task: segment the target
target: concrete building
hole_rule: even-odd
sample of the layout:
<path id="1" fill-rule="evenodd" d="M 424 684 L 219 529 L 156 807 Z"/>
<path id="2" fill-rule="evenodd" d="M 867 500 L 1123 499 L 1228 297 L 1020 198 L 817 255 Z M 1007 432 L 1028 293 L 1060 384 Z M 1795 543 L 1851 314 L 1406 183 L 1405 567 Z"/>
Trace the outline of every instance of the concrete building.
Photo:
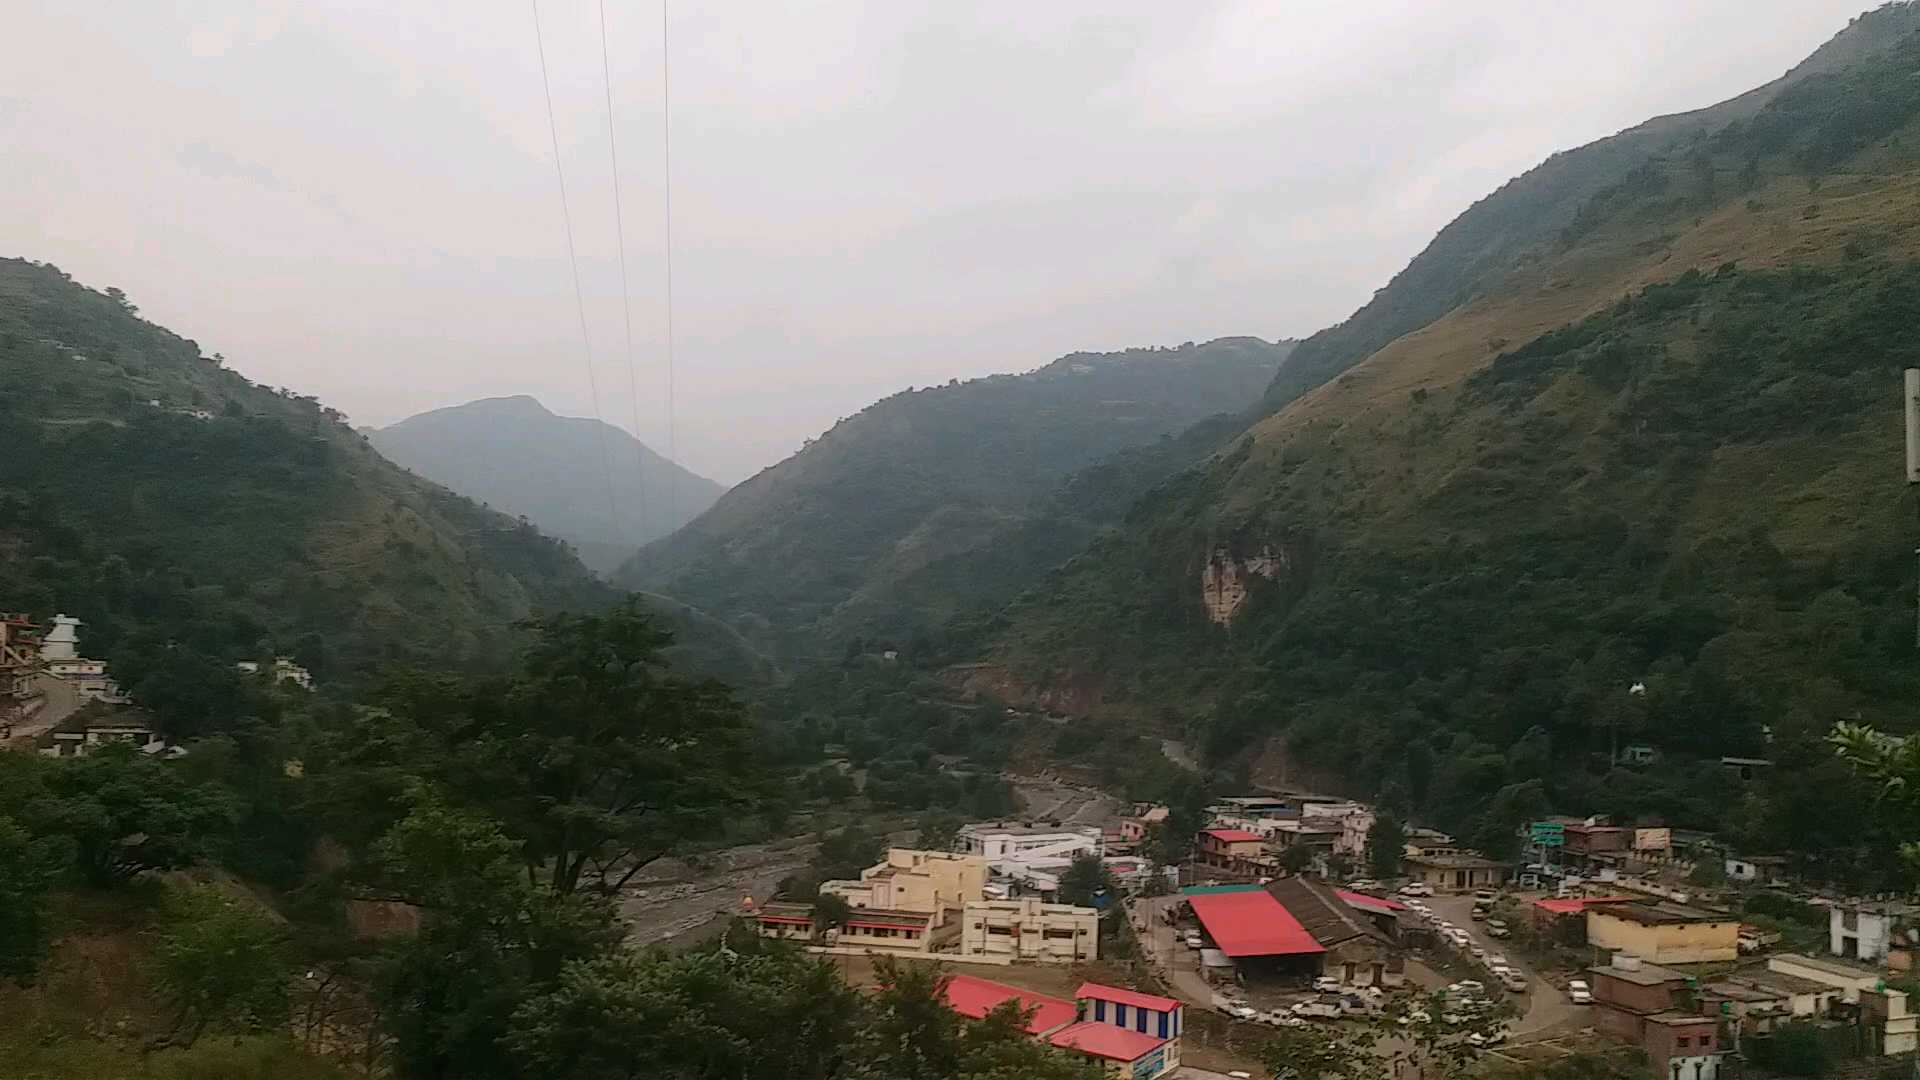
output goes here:
<path id="1" fill-rule="evenodd" d="M 1794 976 L 1834 988 L 1839 991 L 1841 1000 L 1849 1004 L 1858 1004 L 1860 992 L 1873 989 L 1883 981 L 1882 973 L 1876 969 L 1860 964 L 1831 958 L 1793 954 L 1775 954 L 1767 958 L 1767 970 Z"/>
<path id="2" fill-rule="evenodd" d="M 758 927 L 761 936 L 804 941 L 811 941 L 815 935 L 815 919 L 812 905 L 805 904 L 773 902 L 759 906 L 751 915 Z"/>
<path id="3" fill-rule="evenodd" d="M 964 904 L 982 899 L 987 877 L 987 861 L 979 856 L 892 847 L 885 861 L 863 870 L 859 880 L 833 880 L 820 883 L 820 892 L 841 896 L 852 908 L 933 914 L 944 924 L 949 912 L 957 913 Z"/>
<path id="4" fill-rule="evenodd" d="M 1078 1022 L 1052 1035 L 1048 1041 L 1055 1047 L 1077 1051 L 1102 1063 L 1110 1075 L 1131 1080 L 1154 1080 L 1179 1068 L 1184 1006 L 1175 999 L 1087 982 L 1076 991 Z"/>
<path id="5" fill-rule="evenodd" d="M 276 657 L 268 673 L 275 683 L 291 682 L 305 690 L 313 690 L 313 680 L 309 671 L 286 657 Z M 236 668 L 246 674 L 257 675 L 262 674 L 261 664 L 256 661 L 241 661 L 236 664 Z"/>
<path id="6" fill-rule="evenodd" d="M 1333 803 L 1309 803 L 1302 806 L 1302 821 L 1313 826 L 1334 829 L 1337 833 L 1332 846 L 1333 851 L 1356 859 L 1364 857 L 1368 836 L 1376 819 L 1373 810 L 1364 804 L 1352 801 Z"/>
<path id="7" fill-rule="evenodd" d="M 1423 883 L 1442 893 L 1466 892 L 1494 888 L 1505 880 L 1510 864 L 1487 858 L 1476 852 L 1448 847 L 1433 850 L 1423 849 L 1417 853 L 1411 851 L 1402 857 L 1402 874 L 1414 882 Z"/>
<path id="8" fill-rule="evenodd" d="M 938 913 L 867 908 L 855 911 L 839 928 L 826 930 L 825 939 L 829 946 L 862 949 L 870 953 L 930 954 L 949 948 L 958 938 L 958 919 L 943 921 Z"/>
<path id="9" fill-rule="evenodd" d="M 1902 930 L 1913 914 L 1913 909 L 1900 902 L 1879 901 L 1875 902 L 1836 904 L 1830 908 L 1829 951 L 1834 957 L 1893 966 L 1890 954 L 1897 948 L 1906 953 L 1915 943 Z M 1903 970 L 1911 966 L 1910 957 L 1902 957 L 1908 962 L 1899 967 Z"/>
<path id="10" fill-rule="evenodd" d="M 1665 901 L 1618 901 L 1585 905 L 1587 942 L 1596 948 L 1626 953 L 1653 964 L 1695 963 L 1738 959 L 1739 917 Z"/>
<path id="11" fill-rule="evenodd" d="M 964 852 L 986 858 L 990 874 L 1012 886 L 1012 891 L 1050 896 L 1058 890 L 1060 878 L 1076 858 L 1101 855 L 1104 850 L 1104 830 L 1093 826 L 1043 827 L 990 823 L 964 826 L 960 831 L 960 846 Z"/>
<path id="12" fill-rule="evenodd" d="M 1267 841 L 1259 834 L 1245 829 L 1217 828 L 1202 829 L 1197 835 L 1195 857 L 1198 863 L 1232 874 L 1248 877 L 1272 876 L 1278 872 L 1278 862 L 1267 853 Z"/>
<path id="13" fill-rule="evenodd" d="M 41 660 L 44 666 L 42 680 L 58 680 L 71 688 L 72 695 L 78 702 L 102 701 L 112 704 L 124 704 L 128 700 L 117 685 L 108 675 L 106 661 L 83 657 L 78 653 L 79 631 L 84 624 L 79 619 L 58 613 L 41 641 Z M 48 687 L 50 696 L 57 696 L 60 692 L 58 688 Z"/>
<path id="14" fill-rule="evenodd" d="M 960 921 L 959 951 L 961 956 L 1062 963 L 1098 959 L 1098 912 L 1092 908 L 1048 903 L 1030 897 L 1006 900 L 978 900 L 964 905 Z"/>
<path id="15" fill-rule="evenodd" d="M 1686 974 L 1643 962 L 1640 958 L 1621 954 L 1610 963 L 1588 969 L 1594 998 L 1593 1020 L 1598 1030 L 1643 1048 L 1649 1056 L 1654 1078 L 1714 1080 L 1719 1074 L 1722 1053 L 1715 1020 L 1699 1013 L 1693 1004 Z"/>
<path id="16" fill-rule="evenodd" d="M 1762 856 L 1724 857 L 1723 869 L 1729 881 L 1744 884 L 1768 885 L 1782 881 L 1787 862 L 1784 856 Z"/>

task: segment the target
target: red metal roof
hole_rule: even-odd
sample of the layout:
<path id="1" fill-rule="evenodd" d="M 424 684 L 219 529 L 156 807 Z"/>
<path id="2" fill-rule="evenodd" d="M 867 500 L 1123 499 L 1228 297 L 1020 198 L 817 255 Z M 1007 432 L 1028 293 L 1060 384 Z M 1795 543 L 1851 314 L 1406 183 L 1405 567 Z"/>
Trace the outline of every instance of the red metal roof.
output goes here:
<path id="1" fill-rule="evenodd" d="M 1224 842 L 1235 842 L 1262 841 L 1263 837 L 1248 830 L 1236 829 L 1217 828 L 1203 830 L 1204 833 Z"/>
<path id="2" fill-rule="evenodd" d="M 1265 890 L 1192 895 L 1187 900 L 1214 942 L 1229 957 L 1318 954 L 1326 951 L 1290 912 Z"/>
<path id="3" fill-rule="evenodd" d="M 1404 904 L 1388 899 L 1367 894 L 1345 890 L 1335 890 L 1336 894 L 1344 901 L 1352 905 L 1376 907 L 1390 911 L 1403 911 L 1408 909 Z"/>
<path id="4" fill-rule="evenodd" d="M 1102 1022 L 1087 1021 L 1072 1025 L 1052 1036 L 1050 1042 L 1057 1047 L 1067 1048 L 1100 1057 L 1123 1062 L 1132 1062 L 1170 1040 L 1163 1039 Z"/>
<path id="5" fill-rule="evenodd" d="M 1544 898 L 1533 902 L 1535 907 L 1554 914 L 1568 914 L 1580 912 L 1589 904 L 1627 901 L 1633 898 L 1622 896 L 1571 898 Z"/>
<path id="6" fill-rule="evenodd" d="M 1167 1012 L 1179 1008 L 1181 1004 L 1177 999 L 1154 995 L 1123 988 L 1118 988 L 1092 982 L 1084 982 L 1075 993 L 1076 998 L 1108 1001 L 1160 1012 Z"/>
<path id="7" fill-rule="evenodd" d="M 963 1016 L 975 1019 L 983 1018 L 994 1008 L 1009 1000 L 1017 1000 L 1022 1007 L 1036 1010 L 1026 1028 L 1028 1034 L 1043 1035 L 1075 1020 L 1078 1006 L 1073 1002 L 1047 996 L 969 975 L 954 975 L 947 981 L 945 992 L 949 1007 Z"/>

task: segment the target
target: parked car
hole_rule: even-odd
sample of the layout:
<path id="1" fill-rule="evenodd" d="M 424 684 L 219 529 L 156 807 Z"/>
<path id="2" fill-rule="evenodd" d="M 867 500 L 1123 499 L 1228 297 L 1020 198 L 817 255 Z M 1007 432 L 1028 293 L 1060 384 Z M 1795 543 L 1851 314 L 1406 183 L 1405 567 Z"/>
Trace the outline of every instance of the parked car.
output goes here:
<path id="1" fill-rule="evenodd" d="M 1490 954 L 1485 957 L 1484 962 L 1489 969 L 1496 969 L 1504 967 L 1511 967 L 1510 963 L 1504 955 L 1498 954 Z"/>
<path id="2" fill-rule="evenodd" d="M 1447 988 L 1451 993 L 1475 996 L 1483 995 L 1485 991 L 1485 985 L 1476 979 L 1463 979 L 1452 984 Z"/>
<path id="3" fill-rule="evenodd" d="M 1291 1010 L 1296 1016 L 1311 1019 L 1339 1019 L 1343 1014 L 1337 999 L 1316 998 L 1311 1000 L 1296 1003 Z"/>
<path id="4" fill-rule="evenodd" d="M 1501 975 L 1497 976 L 1502 985 L 1510 992 L 1523 993 L 1528 989 L 1528 981 L 1523 974 L 1507 967 Z"/>
<path id="5" fill-rule="evenodd" d="M 1398 891 L 1400 895 L 1408 897 L 1431 897 L 1435 894 L 1432 886 L 1422 882 L 1411 882 L 1400 887 Z"/>
<path id="6" fill-rule="evenodd" d="M 1412 1010 L 1397 1018 L 1396 1023 L 1402 1026 L 1409 1026 L 1417 1023 L 1422 1024 L 1430 1022 L 1432 1018 L 1430 1013 L 1424 1010 Z"/>
<path id="7" fill-rule="evenodd" d="M 1474 921 L 1484 921 L 1489 917 L 1490 911 L 1489 907 L 1476 903 L 1472 908 L 1470 912 L 1470 918 Z"/>
<path id="8" fill-rule="evenodd" d="M 1496 900 L 1496 894 L 1490 890 L 1479 890 L 1474 895 L 1474 900 L 1477 905 L 1490 905 Z"/>
<path id="9" fill-rule="evenodd" d="M 1488 955 L 1487 951 L 1481 946 L 1477 944 L 1468 944 L 1469 954 L 1476 960 L 1484 961 Z"/>
<path id="10" fill-rule="evenodd" d="M 1569 983 L 1568 994 L 1573 1004 L 1580 1005 L 1593 1003 L 1593 997 L 1589 986 L 1584 980 L 1574 980 Z"/>
<path id="11" fill-rule="evenodd" d="M 1265 1015 L 1264 1022 L 1272 1026 L 1285 1027 L 1296 1027 L 1306 1025 L 1309 1021 L 1285 1009 L 1276 1009 Z"/>
<path id="12" fill-rule="evenodd" d="M 1185 944 L 1188 948 L 1197 950 L 1203 948 L 1203 939 L 1201 935 L 1198 931 L 1190 931 L 1186 933 L 1184 940 Z"/>
<path id="13" fill-rule="evenodd" d="M 1341 991 L 1342 985 L 1337 977 L 1323 975 L 1315 978 L 1312 983 L 1311 987 L 1314 991 L 1324 993 Z"/>
<path id="14" fill-rule="evenodd" d="M 1351 891 L 1369 891 L 1378 890 L 1382 887 L 1378 881 L 1370 878 L 1361 878 L 1348 882 L 1344 887 Z"/>
<path id="15" fill-rule="evenodd" d="M 1503 920 L 1489 919 L 1486 923 L 1485 932 L 1491 937 L 1498 939 L 1504 939 L 1511 936 L 1511 930 Z"/>
<path id="16" fill-rule="evenodd" d="M 1506 1032 L 1504 1028 L 1499 1028 L 1490 1032 L 1484 1033 L 1476 1031 L 1468 1034 L 1465 1041 L 1471 1045 L 1478 1048 L 1498 1045 L 1504 1042 L 1506 1038 Z"/>

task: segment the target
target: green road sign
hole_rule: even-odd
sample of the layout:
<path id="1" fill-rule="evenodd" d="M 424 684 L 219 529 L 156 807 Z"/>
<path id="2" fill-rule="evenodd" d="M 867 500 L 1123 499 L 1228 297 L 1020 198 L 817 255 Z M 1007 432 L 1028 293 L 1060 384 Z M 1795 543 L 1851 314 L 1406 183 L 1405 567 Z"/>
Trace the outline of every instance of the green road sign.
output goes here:
<path id="1" fill-rule="evenodd" d="M 1541 846 L 1564 846 L 1564 825 L 1559 822 L 1535 822 L 1530 825 L 1530 840 L 1533 844 Z"/>

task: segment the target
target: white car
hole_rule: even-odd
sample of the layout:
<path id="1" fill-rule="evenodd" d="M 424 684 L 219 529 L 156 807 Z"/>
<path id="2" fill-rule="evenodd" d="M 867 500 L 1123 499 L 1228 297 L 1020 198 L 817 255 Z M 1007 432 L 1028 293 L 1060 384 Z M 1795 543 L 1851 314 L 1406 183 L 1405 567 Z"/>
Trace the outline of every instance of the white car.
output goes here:
<path id="1" fill-rule="evenodd" d="M 1296 1016 L 1312 1019 L 1339 1019 L 1343 1013 L 1339 1002 L 1319 999 L 1296 1003 L 1291 1010 Z"/>
<path id="2" fill-rule="evenodd" d="M 1436 893 L 1431 886 L 1423 882 L 1413 882 L 1402 886 L 1398 891 L 1400 895 L 1408 897 L 1431 897 Z"/>
<path id="3" fill-rule="evenodd" d="M 1476 960 L 1485 961 L 1488 955 L 1485 949 L 1479 945 L 1475 944 L 1469 944 L 1469 951 L 1471 956 Z"/>
<path id="4" fill-rule="evenodd" d="M 1341 991 L 1342 985 L 1337 977 L 1323 975 L 1314 979 L 1311 987 L 1314 991 L 1325 993 Z"/>
<path id="5" fill-rule="evenodd" d="M 1188 948 L 1197 950 L 1203 948 L 1203 940 L 1200 934 L 1196 931 L 1190 931 L 1185 936 L 1184 940 L 1185 944 Z"/>
<path id="6" fill-rule="evenodd" d="M 1477 980 L 1471 979 L 1464 979 L 1451 984 L 1449 989 L 1456 992 L 1472 995 L 1479 995 L 1484 994 L 1485 988 L 1484 984 Z"/>
<path id="7" fill-rule="evenodd" d="M 1350 891 L 1360 892 L 1381 889 L 1380 883 L 1373 879 L 1364 878 L 1351 881 L 1346 884 L 1345 888 Z"/>
<path id="8" fill-rule="evenodd" d="M 1505 1041 L 1507 1035 L 1503 1027 L 1489 1033 L 1473 1032 L 1468 1034 L 1465 1041 L 1469 1044 L 1476 1047 L 1487 1047 L 1499 1045 Z"/>
<path id="9" fill-rule="evenodd" d="M 1491 969 L 1506 968 L 1512 967 L 1508 960 L 1504 955 L 1496 954 L 1490 954 L 1485 957 L 1485 965 Z"/>
<path id="10" fill-rule="evenodd" d="M 1264 1021 L 1272 1026 L 1287 1027 L 1296 1027 L 1305 1026 L 1308 1022 L 1303 1018 L 1283 1009 L 1276 1009 L 1265 1016 Z"/>
<path id="11" fill-rule="evenodd" d="M 1524 993 L 1528 988 L 1528 981 L 1524 974 L 1512 969 L 1502 969 L 1503 973 L 1498 976 L 1500 983 L 1509 991 L 1515 993 Z"/>
<path id="12" fill-rule="evenodd" d="M 1431 1014 L 1424 1010 L 1414 1010 L 1404 1014 L 1397 1018 L 1396 1023 L 1402 1026 L 1407 1026 L 1418 1023 L 1422 1024 L 1431 1022 Z"/>
<path id="13" fill-rule="evenodd" d="M 1592 1004 L 1593 1000 L 1591 989 L 1584 980 L 1574 980 L 1569 983 L 1568 993 L 1572 1003 L 1578 1005 Z"/>

